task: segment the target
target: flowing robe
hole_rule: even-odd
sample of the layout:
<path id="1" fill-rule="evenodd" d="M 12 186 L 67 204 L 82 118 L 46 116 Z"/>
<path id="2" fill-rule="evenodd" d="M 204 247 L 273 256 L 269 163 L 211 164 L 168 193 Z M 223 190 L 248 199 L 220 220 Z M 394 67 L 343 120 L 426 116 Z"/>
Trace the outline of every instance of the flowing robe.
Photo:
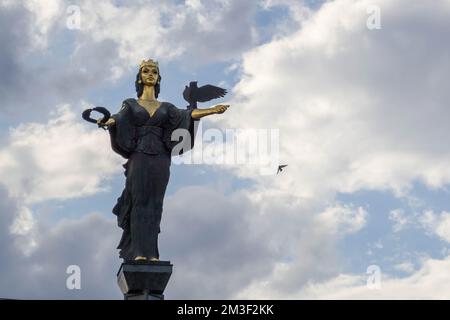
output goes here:
<path id="1" fill-rule="evenodd" d="M 118 246 L 120 250 L 120 257 L 127 261 L 139 256 L 159 258 L 158 239 L 165 192 L 169 180 L 172 150 L 179 141 L 172 141 L 172 132 L 177 129 L 186 129 L 193 139 L 183 139 L 184 152 L 193 146 L 194 130 L 194 120 L 191 116 L 192 110 L 182 110 L 167 102 L 163 102 L 151 117 L 146 109 L 139 105 L 136 99 L 128 99 L 123 102 L 121 110 L 116 114 L 112 115 L 116 123 L 109 128 L 112 149 L 129 160 L 124 164 L 126 178 L 125 187 L 122 193 L 113 209 L 113 213 L 117 216 L 118 224 L 123 230 L 122 237 Z"/>

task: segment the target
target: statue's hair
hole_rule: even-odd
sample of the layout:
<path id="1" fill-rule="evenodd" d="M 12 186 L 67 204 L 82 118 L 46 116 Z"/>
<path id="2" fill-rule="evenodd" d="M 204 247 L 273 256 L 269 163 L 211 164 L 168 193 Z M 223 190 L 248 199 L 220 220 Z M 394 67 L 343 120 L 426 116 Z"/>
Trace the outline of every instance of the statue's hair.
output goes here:
<path id="1" fill-rule="evenodd" d="M 138 99 L 143 93 L 144 85 L 143 83 L 139 83 L 139 80 L 141 80 L 140 73 L 141 73 L 141 69 L 139 69 L 139 71 L 136 76 L 135 85 L 135 87 Z M 159 71 L 159 67 L 158 70 L 158 77 L 157 82 L 154 87 L 155 89 L 155 98 L 159 98 L 158 97 L 160 91 L 160 87 L 161 77 Z"/>

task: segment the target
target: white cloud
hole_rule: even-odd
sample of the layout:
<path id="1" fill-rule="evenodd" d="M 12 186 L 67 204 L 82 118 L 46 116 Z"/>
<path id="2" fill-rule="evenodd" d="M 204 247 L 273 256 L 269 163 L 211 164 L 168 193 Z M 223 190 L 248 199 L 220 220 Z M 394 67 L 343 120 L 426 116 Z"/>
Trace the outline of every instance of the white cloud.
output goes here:
<path id="1" fill-rule="evenodd" d="M 285 201 L 283 197 L 272 196 L 262 202 L 254 198 L 252 193 L 245 191 L 226 194 L 218 187 L 184 187 L 165 200 L 161 236 L 162 252 L 176 264 L 178 272 L 174 277 L 169 293 L 175 298 L 233 298 L 237 292 L 244 292 L 255 283 L 268 282 L 280 292 L 290 292 L 313 280 L 320 281 L 336 274 L 341 268 L 341 261 L 336 251 L 336 242 L 349 234 L 355 233 L 364 226 L 366 213 L 363 209 L 337 205 L 317 213 L 311 204 L 300 206 Z"/>
<path id="2" fill-rule="evenodd" d="M 411 8 L 408 1 L 335 0 L 326 4 L 308 20 L 303 22 L 301 29 L 297 32 L 254 49 L 245 54 L 242 64 L 242 79 L 233 90 L 235 95 L 230 109 L 219 121 L 221 126 L 245 128 L 280 128 L 280 162 L 290 164 L 282 174 L 272 177 L 259 177 L 257 167 L 236 166 L 234 172 L 242 177 L 254 179 L 258 184 L 250 194 L 264 208 L 276 197 L 297 207 L 300 215 L 300 204 L 313 203 L 318 207 L 327 206 L 339 192 L 350 193 L 362 190 L 392 191 L 398 197 L 407 196 L 412 184 L 419 181 L 431 188 L 441 188 L 450 182 L 450 154 L 442 139 L 450 134 L 447 121 L 449 94 L 444 84 L 448 82 L 450 68 L 446 54 L 450 48 L 448 44 L 441 41 L 442 36 L 449 27 L 450 3 L 445 1 L 434 3 L 420 2 Z M 284 263 L 274 270 L 274 274 L 242 291 L 237 297 L 259 297 L 286 298 L 298 297 L 288 290 L 276 292 L 275 279 L 294 279 L 286 270 L 301 267 L 300 263 Z M 382 8 L 383 30 L 371 31 L 366 28 L 367 6 L 376 4 Z M 352 276 L 344 276 L 330 283 L 330 294 L 321 296 L 333 297 L 332 290 L 345 297 L 345 290 L 340 291 L 339 286 L 346 287 L 356 279 Z M 398 231 L 409 223 L 406 215 L 395 212 L 391 214 Z M 446 220 L 440 219 L 435 230 L 443 238 L 446 233 Z M 417 296 L 438 296 L 430 290 L 421 291 Z M 302 297 L 315 296 L 312 288 Z M 401 284 L 403 280 L 393 280 L 387 284 Z M 402 297 L 400 289 L 391 295 Z"/>
<path id="3" fill-rule="evenodd" d="M 403 272 L 410 273 L 414 272 L 415 271 L 415 267 L 413 263 L 409 261 L 405 261 L 405 262 L 400 263 L 394 266 L 395 269 Z"/>
<path id="4" fill-rule="evenodd" d="M 261 5 L 264 9 L 268 10 L 272 9 L 277 6 L 286 8 L 289 11 L 291 18 L 299 24 L 306 20 L 315 12 L 306 5 L 304 0 L 265 0 L 261 1 Z M 280 25 L 284 26 L 283 24 Z"/>
<path id="5" fill-rule="evenodd" d="M 245 193 L 238 192 L 226 195 L 217 187 L 189 187 L 181 189 L 165 200 L 160 247 L 162 259 L 170 259 L 176 268 L 166 295 L 171 298 L 229 298 L 256 282 L 266 281 L 268 275 L 281 274 L 272 280 L 280 291 L 291 291 L 304 285 L 309 279 L 322 280 L 334 274 L 339 264 L 334 248 L 337 239 L 361 226 L 360 209 L 331 208 L 316 217 L 308 214 L 299 214 L 290 206 L 275 200 L 264 210 L 249 199 Z M 21 201 L 7 196 L 0 184 L 0 240 L 10 244 L 0 252 L 0 262 L 4 276 L 0 277 L 0 296 L 14 298 L 120 298 L 114 275 L 119 265 L 116 248 L 121 232 L 112 217 L 110 219 L 96 213 L 89 213 L 76 218 L 48 221 L 39 215 L 34 219 L 21 213 Z M 82 292 L 65 290 L 66 267 L 73 264 L 80 265 L 82 272 Z M 334 224 L 342 224 L 342 229 Z"/>
<path id="6" fill-rule="evenodd" d="M 429 232 L 436 235 L 443 240 L 450 243 L 450 212 L 443 211 L 439 214 L 435 213 L 431 210 L 427 210 L 418 219 L 419 223 Z"/>
<path id="7" fill-rule="evenodd" d="M 281 161 L 290 164 L 284 176 L 275 178 L 270 183 L 286 192 L 295 191 L 298 196 L 310 196 L 338 192 L 352 192 L 363 189 L 390 190 L 401 196 L 408 191 L 414 181 L 419 180 L 432 187 L 441 187 L 450 181 L 450 154 L 441 138 L 450 135 L 450 130 L 446 121 L 448 92 L 445 86 L 450 70 L 445 54 L 448 50 L 448 44 L 440 40 L 439 33 L 447 28 L 450 5 L 445 0 L 432 5 L 424 2 L 408 9 L 408 1 L 395 1 L 337 0 L 326 4 L 304 24 L 298 32 L 254 49 L 244 55 L 242 79 L 235 88 L 233 106 L 223 118 L 230 127 L 281 128 Z M 371 31 L 366 28 L 367 13 L 365 9 L 371 3 L 381 6 L 384 19 L 383 30 Z M 257 172 L 244 168 L 238 172 L 243 177 L 253 177 Z M 437 5 L 439 14 L 435 15 Z M 261 183 L 268 183 L 261 178 Z"/>
<path id="8" fill-rule="evenodd" d="M 425 210 L 420 213 L 413 212 L 408 214 L 402 209 L 395 209 L 390 212 L 389 219 L 394 222 L 393 229 L 394 232 L 398 232 L 407 228 L 413 228 L 417 231 L 424 231 L 430 236 L 438 236 L 442 241 L 450 242 L 450 212 L 444 211 L 437 213 L 432 210 Z"/>
<path id="9" fill-rule="evenodd" d="M 49 31 L 53 28 L 59 19 L 61 20 L 65 17 L 61 15 L 65 13 L 62 6 L 64 1 L 60 0 L 48 0 L 44 1 L 38 0 L 22 0 L 20 1 L 0 0 L 0 6 L 7 9 L 16 8 L 21 8 L 31 14 L 31 19 L 29 27 L 21 31 L 26 33 L 29 37 L 28 47 L 25 49 L 29 51 L 38 49 L 41 50 L 45 49 L 47 45 L 48 35 Z"/>
<path id="10" fill-rule="evenodd" d="M 394 222 L 393 229 L 394 232 L 398 232 L 402 230 L 411 223 L 411 218 L 406 215 L 403 209 L 396 209 L 389 212 L 389 219 Z"/>
<path id="11" fill-rule="evenodd" d="M 33 28 L 31 29 L 33 42 L 37 47 L 39 49 L 44 49 L 47 45 L 47 34 L 57 21 L 57 19 L 63 20 L 62 17 L 62 13 L 65 12 L 62 7 L 62 0 L 48 0 L 44 1 L 38 0 L 25 0 L 24 7 L 32 13 L 34 18 L 33 24 Z"/>
<path id="12" fill-rule="evenodd" d="M 98 213 L 87 213 L 81 217 L 56 221 L 45 219 L 40 215 L 32 218 L 30 209 L 24 208 L 21 200 L 9 196 L 4 186 L 0 183 L 0 241 L 3 245 L 0 251 L 0 267 L 2 271 L 0 279 L 0 298 L 23 299 L 121 299 L 121 294 L 115 280 L 115 274 L 120 264 L 115 247 L 120 237 L 115 221 Z M 81 269 L 81 290 L 67 290 L 66 285 L 67 275 L 66 270 L 69 265 L 78 265 Z"/>
<path id="13" fill-rule="evenodd" d="M 219 60 L 230 60 L 238 58 L 243 51 L 252 47 L 255 40 L 253 36 L 254 29 L 251 18 L 257 7 L 257 3 L 245 2 L 232 0 L 228 1 L 219 0 L 209 1 L 188 1 L 184 2 L 170 1 L 163 2 L 150 0 L 143 5 L 141 1 L 128 1 L 122 5 L 109 1 L 81 1 L 82 20 L 79 40 L 80 48 L 85 47 L 106 41 L 111 41 L 117 46 L 116 68 L 119 64 L 122 69 L 136 66 L 142 59 L 152 57 L 166 62 L 183 57 L 184 61 L 189 61 L 189 66 L 202 64 Z"/>
<path id="14" fill-rule="evenodd" d="M 328 208 L 324 211 L 326 212 L 321 213 L 318 219 L 325 225 L 328 225 L 332 228 L 341 228 L 334 231 L 340 235 L 355 233 L 361 229 L 365 226 L 366 220 L 368 214 L 366 210 L 361 207 L 355 209 L 348 206 L 338 206 L 334 207 Z"/>
<path id="15" fill-rule="evenodd" d="M 12 234 L 21 235 L 25 235 L 31 231 L 35 223 L 30 209 L 25 207 L 22 207 L 20 211 L 19 211 L 16 219 L 10 227 L 10 231 Z"/>
<path id="16" fill-rule="evenodd" d="M 162 64 L 177 61 L 181 68 L 191 69 L 197 66 L 219 61 L 232 61 L 240 58 L 242 52 L 251 48 L 256 40 L 252 17 L 257 8 L 257 2 L 216 0 L 205 2 L 194 2 L 186 3 L 174 0 L 161 2 L 156 0 L 119 2 L 113 0 L 91 1 L 82 1 L 54 0 L 48 1 L 23 0 L 19 1 L 0 1 L 3 26 L 0 38 L 9 45 L 0 53 L 0 92 L 4 98 L 1 108 L 15 113 L 19 110 L 28 109 L 27 115 L 62 102 L 75 102 L 81 96 L 85 96 L 99 85 L 99 74 L 105 80 L 115 81 L 124 76 L 126 72 L 136 69 L 142 59 L 151 58 L 160 60 Z M 65 24 L 71 17 L 67 10 L 71 5 L 77 5 L 80 9 L 80 29 L 68 29 Z M 12 24 L 20 33 L 8 32 Z M 32 98 L 38 95 L 42 98 L 38 101 Z"/>
<path id="17" fill-rule="evenodd" d="M 383 275 L 380 290 L 369 290 L 365 284 L 367 277 L 363 276 L 340 276 L 326 283 L 308 286 L 300 295 L 300 297 L 311 297 L 325 299 L 449 299 L 450 295 L 450 291 L 447 284 L 449 280 L 449 275 L 447 271 L 450 265 L 450 258 L 448 257 L 442 260 L 427 259 L 418 271 L 407 277 L 398 279 L 387 277 Z"/>
<path id="18" fill-rule="evenodd" d="M 28 203 L 38 202 L 51 199 L 64 199 L 89 195 L 106 189 L 101 184 L 110 179 L 113 174 L 117 173 L 123 160 L 111 151 L 108 134 L 82 123 L 80 115 L 71 110 L 68 105 L 61 105 L 51 116 L 47 123 L 26 123 L 10 130 L 9 143 L 0 149 L 0 180 L 3 184 L 7 185 L 12 196 L 23 198 Z"/>
<path id="19" fill-rule="evenodd" d="M 370 289 L 367 285 L 369 275 L 362 273 L 361 275 L 349 274 L 341 274 L 327 281 L 310 283 L 294 292 L 287 295 L 280 292 L 266 283 L 259 283 L 238 294 L 236 298 L 265 299 L 353 299 L 357 300 L 372 299 L 449 299 L 450 295 L 450 291 L 447 284 L 450 279 L 450 275 L 447 271 L 450 266 L 450 256 L 442 260 L 426 259 L 420 269 L 407 277 L 401 278 L 393 278 L 384 274 L 381 268 L 381 284 L 380 289 Z M 409 265 L 407 271 L 412 271 Z"/>

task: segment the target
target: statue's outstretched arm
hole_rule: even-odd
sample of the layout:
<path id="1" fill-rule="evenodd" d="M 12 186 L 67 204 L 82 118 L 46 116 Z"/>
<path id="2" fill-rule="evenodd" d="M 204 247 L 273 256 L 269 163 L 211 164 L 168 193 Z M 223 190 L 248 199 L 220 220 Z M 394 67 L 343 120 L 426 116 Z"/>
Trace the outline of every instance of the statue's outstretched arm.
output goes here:
<path id="1" fill-rule="evenodd" d="M 199 119 L 205 116 L 208 116 L 214 114 L 221 114 L 225 112 L 229 107 L 231 105 L 217 105 L 215 106 L 210 108 L 200 109 L 194 109 L 191 114 L 191 117 L 194 119 Z"/>

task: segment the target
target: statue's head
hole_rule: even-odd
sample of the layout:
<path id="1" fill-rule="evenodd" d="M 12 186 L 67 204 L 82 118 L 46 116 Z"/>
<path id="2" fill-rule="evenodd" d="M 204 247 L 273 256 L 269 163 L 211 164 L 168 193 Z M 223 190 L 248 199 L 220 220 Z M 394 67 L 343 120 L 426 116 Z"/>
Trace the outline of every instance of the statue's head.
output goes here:
<path id="1" fill-rule="evenodd" d="M 150 59 L 148 60 L 143 60 L 140 66 L 138 74 L 136 75 L 136 79 L 135 84 L 137 95 L 139 98 L 143 92 L 144 86 L 154 86 L 155 92 L 155 97 L 157 98 L 159 94 L 160 90 L 160 86 L 161 76 L 160 77 L 158 62 Z"/>

